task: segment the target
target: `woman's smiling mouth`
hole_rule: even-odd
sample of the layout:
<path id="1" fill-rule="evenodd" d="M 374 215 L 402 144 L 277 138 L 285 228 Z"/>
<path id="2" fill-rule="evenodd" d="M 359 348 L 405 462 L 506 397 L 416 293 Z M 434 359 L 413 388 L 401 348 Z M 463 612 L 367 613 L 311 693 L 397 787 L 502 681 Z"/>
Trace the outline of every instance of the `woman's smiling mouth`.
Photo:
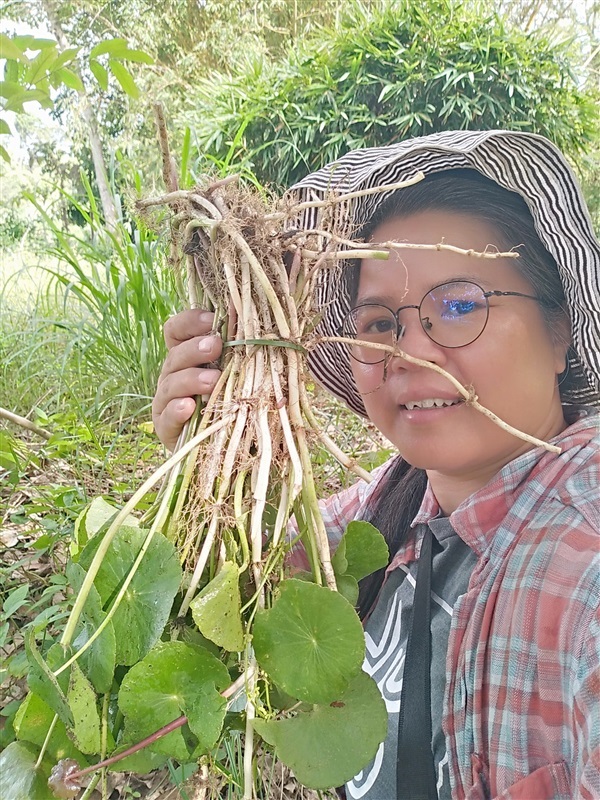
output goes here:
<path id="1" fill-rule="evenodd" d="M 450 399 L 436 398 L 425 399 L 412 401 L 408 401 L 401 407 L 410 411 L 417 409 L 428 409 L 446 407 L 456 405 L 462 402 L 461 398 Z"/>

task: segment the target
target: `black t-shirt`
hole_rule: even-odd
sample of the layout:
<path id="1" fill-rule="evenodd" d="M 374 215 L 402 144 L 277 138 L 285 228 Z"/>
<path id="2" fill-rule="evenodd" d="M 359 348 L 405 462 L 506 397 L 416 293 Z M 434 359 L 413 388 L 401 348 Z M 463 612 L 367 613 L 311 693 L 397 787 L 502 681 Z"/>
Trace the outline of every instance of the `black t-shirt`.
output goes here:
<path id="1" fill-rule="evenodd" d="M 391 572 L 383 586 L 375 607 L 365 625 L 366 647 L 365 670 L 377 682 L 388 709 L 388 734 L 371 763 L 346 785 L 347 800 L 403 800 L 396 797 L 396 767 L 398 720 L 405 653 L 412 612 L 415 581 L 418 562 L 414 562 L 409 568 L 403 565 Z M 432 656 L 431 670 L 432 744 L 439 800 L 450 800 L 451 796 L 445 739 L 441 727 L 446 674 L 446 656 L 453 609 L 458 598 L 466 592 L 470 576 L 476 562 L 476 555 L 460 538 L 452 528 L 447 517 L 430 520 L 429 526 L 435 538 L 432 568 L 431 612 Z"/>

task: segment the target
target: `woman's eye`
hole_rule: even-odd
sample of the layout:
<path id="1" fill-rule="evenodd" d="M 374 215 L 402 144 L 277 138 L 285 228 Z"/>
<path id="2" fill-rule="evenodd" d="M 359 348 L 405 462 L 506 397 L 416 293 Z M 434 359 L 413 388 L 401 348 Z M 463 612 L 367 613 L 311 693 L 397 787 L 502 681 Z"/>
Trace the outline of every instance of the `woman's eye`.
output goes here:
<path id="1" fill-rule="evenodd" d="M 368 325 L 365 326 L 365 333 L 378 334 L 387 333 L 394 329 L 394 324 L 392 320 L 388 318 L 381 318 L 374 320 L 370 321 Z"/>
<path id="2" fill-rule="evenodd" d="M 450 300 L 444 301 L 442 312 L 442 316 L 453 317 L 460 317 L 468 314 L 477 309 L 478 305 L 474 300 L 456 299 L 454 300 Z"/>

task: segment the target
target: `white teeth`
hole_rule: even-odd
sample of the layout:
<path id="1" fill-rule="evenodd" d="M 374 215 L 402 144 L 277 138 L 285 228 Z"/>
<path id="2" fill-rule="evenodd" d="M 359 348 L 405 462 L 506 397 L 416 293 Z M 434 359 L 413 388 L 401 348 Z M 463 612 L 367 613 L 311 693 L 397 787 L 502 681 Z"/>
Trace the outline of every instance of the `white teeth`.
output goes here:
<path id="1" fill-rule="evenodd" d="M 453 405 L 459 401 L 457 400 L 451 400 L 439 398 L 434 398 L 430 399 L 426 399 L 419 401 L 410 401 L 405 404 L 405 406 L 408 410 L 412 410 L 416 408 L 422 408 L 427 409 L 435 407 L 441 407 Z"/>

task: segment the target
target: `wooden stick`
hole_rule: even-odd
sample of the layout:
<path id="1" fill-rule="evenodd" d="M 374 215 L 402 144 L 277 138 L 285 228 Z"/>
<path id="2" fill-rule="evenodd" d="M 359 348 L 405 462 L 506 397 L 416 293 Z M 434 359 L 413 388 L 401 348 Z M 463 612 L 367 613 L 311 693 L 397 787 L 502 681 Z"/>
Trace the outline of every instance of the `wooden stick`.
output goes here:
<path id="1" fill-rule="evenodd" d="M 1 407 L 0 408 L 0 418 L 4 418 L 17 425 L 23 428 L 31 431 L 43 438 L 47 440 L 51 439 L 52 434 L 48 431 L 38 426 L 29 420 L 10 411 Z"/>

